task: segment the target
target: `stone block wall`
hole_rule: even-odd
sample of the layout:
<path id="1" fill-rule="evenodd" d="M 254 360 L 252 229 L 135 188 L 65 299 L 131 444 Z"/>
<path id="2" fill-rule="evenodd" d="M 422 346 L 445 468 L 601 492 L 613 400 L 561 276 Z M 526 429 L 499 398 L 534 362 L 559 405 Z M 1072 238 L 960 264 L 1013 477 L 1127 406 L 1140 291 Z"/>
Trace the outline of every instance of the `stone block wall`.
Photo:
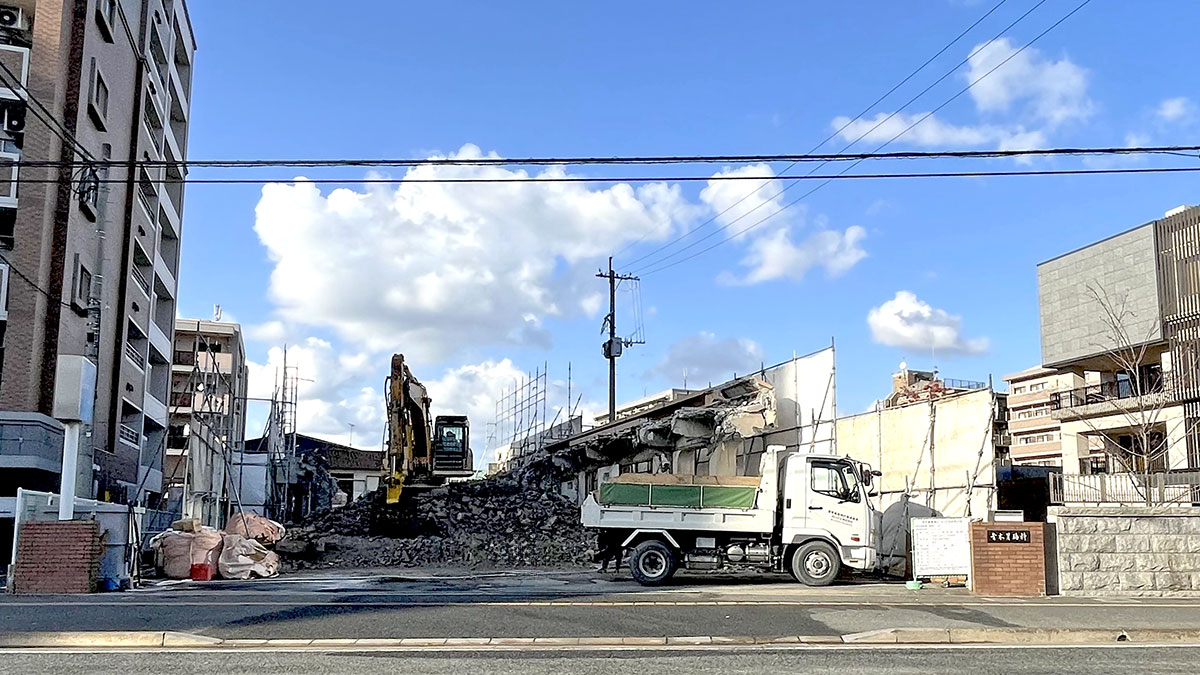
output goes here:
<path id="1" fill-rule="evenodd" d="M 28 521 L 21 524 L 18 534 L 16 563 L 12 571 L 11 590 L 15 593 L 41 594 L 46 593 L 86 593 L 95 591 L 102 548 L 98 525 L 95 520 L 80 520 L 58 521 Z"/>
<path id="2" fill-rule="evenodd" d="M 1063 595 L 1138 595 L 1147 596 L 1180 595 L 1200 596 L 1200 508 L 1184 507 L 1050 507 L 1050 518 L 1057 523 L 1058 542 L 1057 551 L 1060 590 Z"/>

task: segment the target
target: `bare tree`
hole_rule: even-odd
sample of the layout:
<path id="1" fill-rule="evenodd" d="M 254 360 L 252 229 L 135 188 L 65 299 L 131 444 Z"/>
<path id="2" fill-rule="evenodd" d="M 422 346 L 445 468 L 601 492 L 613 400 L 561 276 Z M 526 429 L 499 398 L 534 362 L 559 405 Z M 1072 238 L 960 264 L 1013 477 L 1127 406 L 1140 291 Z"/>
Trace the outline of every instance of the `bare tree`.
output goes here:
<path id="1" fill-rule="evenodd" d="M 1158 322 L 1156 316 L 1149 321 L 1145 335 L 1133 332 L 1140 328 L 1140 318 L 1128 306 L 1128 296 L 1113 298 L 1105 289 L 1089 284 L 1086 292 L 1097 305 L 1106 329 L 1103 343 L 1095 345 L 1103 350 L 1114 374 L 1114 380 L 1086 387 L 1080 400 L 1071 400 L 1072 405 L 1101 405 L 1105 416 L 1119 415 L 1123 421 L 1117 434 L 1111 429 L 1101 428 L 1091 416 L 1081 417 L 1093 436 L 1101 438 L 1103 453 L 1130 476 L 1132 486 L 1148 506 L 1157 500 L 1152 481 L 1152 474 L 1167 470 L 1169 463 L 1169 438 L 1185 420 L 1174 420 L 1174 427 L 1168 428 L 1166 409 L 1171 403 L 1169 371 L 1164 372 L 1159 362 L 1148 358 Z"/>

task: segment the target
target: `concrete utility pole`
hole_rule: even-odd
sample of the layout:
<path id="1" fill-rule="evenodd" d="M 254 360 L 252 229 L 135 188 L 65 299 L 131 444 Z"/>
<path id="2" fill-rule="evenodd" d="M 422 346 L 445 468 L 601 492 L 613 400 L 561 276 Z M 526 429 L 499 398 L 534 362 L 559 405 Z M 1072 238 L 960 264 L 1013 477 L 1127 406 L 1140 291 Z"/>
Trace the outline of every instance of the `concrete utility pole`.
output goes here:
<path id="1" fill-rule="evenodd" d="M 625 341 L 617 337 L 616 330 L 616 294 L 617 282 L 621 280 L 638 280 L 637 276 L 617 274 L 612 267 L 613 258 L 609 257 L 607 272 L 602 271 L 595 275 L 599 278 L 605 278 L 609 281 L 610 310 L 605 320 L 608 330 L 608 339 L 602 346 L 603 355 L 609 362 L 609 388 L 608 419 L 609 423 L 615 421 L 616 405 L 616 359 L 622 354 Z"/>

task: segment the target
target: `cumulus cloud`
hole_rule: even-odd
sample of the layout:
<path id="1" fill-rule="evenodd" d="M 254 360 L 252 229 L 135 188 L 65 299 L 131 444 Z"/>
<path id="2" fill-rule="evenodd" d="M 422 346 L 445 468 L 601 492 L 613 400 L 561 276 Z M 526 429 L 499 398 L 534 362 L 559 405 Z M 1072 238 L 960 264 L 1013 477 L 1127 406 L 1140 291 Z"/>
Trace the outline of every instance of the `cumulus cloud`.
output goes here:
<path id="1" fill-rule="evenodd" d="M 695 388 L 729 380 L 735 373 L 744 374 L 758 370 L 763 363 L 764 353 L 760 345 L 752 340 L 744 338 L 731 338 L 719 339 L 712 332 L 702 332 L 677 341 L 669 347 L 666 356 L 646 375 L 660 377 L 668 381 L 673 386 L 682 386 L 685 378 L 689 387 Z"/>
<path id="2" fill-rule="evenodd" d="M 1194 115 L 1196 107 L 1193 101 L 1187 97 L 1180 96 L 1166 99 L 1159 104 L 1155 112 L 1157 117 L 1161 120 L 1167 122 L 1174 122 L 1190 118 Z"/>
<path id="3" fill-rule="evenodd" d="M 1007 112 L 1019 107 L 1024 117 L 1041 122 L 1053 128 L 1069 121 L 1087 119 L 1093 113 L 1094 105 L 1088 95 L 1088 74 L 1086 70 L 1066 58 L 1055 60 L 1044 57 L 1036 48 L 1028 48 L 1018 53 L 1018 47 L 1007 37 L 978 45 L 970 52 L 966 81 L 975 83 L 968 91 L 978 109 L 988 113 Z"/>
<path id="4" fill-rule="evenodd" d="M 973 355 L 985 353 L 990 345 L 987 338 L 965 338 L 962 333 L 962 321 L 961 317 L 933 307 L 922 301 L 912 292 L 902 290 L 897 292 L 893 298 L 870 310 L 867 319 L 874 341 L 880 344 L 912 350 L 928 351 L 932 349 L 943 355 Z"/>
<path id="5" fill-rule="evenodd" d="M 310 336 L 298 344 L 289 346 L 286 352 L 288 372 L 297 378 L 297 425 L 301 432 L 343 443 L 347 441 L 351 424 L 354 424 L 355 446 L 378 447 L 384 423 L 384 411 L 381 389 L 363 384 L 377 378 L 382 383 L 384 363 L 364 352 L 340 352 L 328 341 Z M 284 371 L 284 348 L 274 347 L 269 350 L 265 363 L 248 362 L 248 389 L 250 397 L 267 398 L 278 395 L 278 387 Z M 251 427 L 247 433 L 255 435 L 262 430 Z"/>
<path id="6" fill-rule="evenodd" d="M 338 189 L 324 195 L 311 183 L 265 185 L 256 212 L 255 229 L 273 264 L 269 292 L 282 321 L 333 328 L 340 337 L 371 351 L 402 350 L 425 362 L 450 358 L 464 348 L 484 344 L 547 344 L 537 322 L 548 316 L 562 317 L 595 310 L 591 299 L 593 263 L 632 238 L 661 239 L 694 216 L 697 208 L 682 197 L 678 186 L 652 184 L 634 188 L 624 183 L 596 190 L 577 183 L 527 183 L 461 184 L 409 182 L 361 191 Z M 409 169 L 406 179 L 524 177 L 526 173 L 498 167 L 423 166 Z M 481 157 L 477 147 L 466 145 L 452 156 Z M 537 176 L 563 176 L 560 168 L 550 168 Z"/>
<path id="7" fill-rule="evenodd" d="M 710 180 L 700 195 L 701 201 L 717 214 L 717 221 L 728 226 L 732 235 L 746 229 L 740 237 L 748 241 L 745 255 L 740 259 L 745 271 L 741 275 L 725 272 L 718 279 L 728 284 L 752 284 L 779 279 L 802 280 L 812 267 L 821 267 L 831 276 L 842 274 L 867 255 L 860 245 L 867 234 L 863 227 L 852 226 L 843 231 L 822 227 L 803 237 L 807 212 L 803 204 L 785 208 L 781 195 L 782 185 L 768 165 L 759 164 L 720 172 L 718 176 L 738 175 L 763 177 L 764 181 L 747 188 L 744 181 Z"/>
<path id="8" fill-rule="evenodd" d="M 1088 72 L 1066 58 L 1055 60 L 1046 57 L 1036 49 L 1028 48 L 1020 52 L 1010 39 L 1002 38 L 975 46 L 970 53 L 965 78 L 972 85 L 968 92 L 981 119 L 969 124 L 956 124 L 927 113 L 881 112 L 872 117 L 855 120 L 845 116 L 836 117 L 830 124 L 847 142 L 885 143 L 902 134 L 902 142 L 915 146 L 964 148 L 993 147 L 1003 150 L 1037 149 L 1047 146 L 1049 135 L 1067 123 L 1085 120 L 1092 115 L 1094 105 L 1088 95 Z"/>

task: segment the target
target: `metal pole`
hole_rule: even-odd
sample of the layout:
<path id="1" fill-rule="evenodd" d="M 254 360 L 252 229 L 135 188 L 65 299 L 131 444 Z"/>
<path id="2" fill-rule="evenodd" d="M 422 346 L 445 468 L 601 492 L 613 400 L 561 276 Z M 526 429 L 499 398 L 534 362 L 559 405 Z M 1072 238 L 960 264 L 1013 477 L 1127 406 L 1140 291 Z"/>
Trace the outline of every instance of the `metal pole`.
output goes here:
<path id="1" fill-rule="evenodd" d="M 77 464 L 79 448 L 80 433 L 82 422 L 64 422 L 64 435 L 62 461 L 60 481 L 60 496 L 58 520 L 71 520 L 74 516 L 74 504 L 76 492 L 77 475 Z"/>
<path id="2" fill-rule="evenodd" d="M 616 277 L 612 265 L 613 258 L 609 257 L 608 275 L 610 290 L 609 337 L 608 347 L 609 379 L 608 423 L 615 422 L 616 404 L 616 355 L 614 349 L 616 342 Z"/>

